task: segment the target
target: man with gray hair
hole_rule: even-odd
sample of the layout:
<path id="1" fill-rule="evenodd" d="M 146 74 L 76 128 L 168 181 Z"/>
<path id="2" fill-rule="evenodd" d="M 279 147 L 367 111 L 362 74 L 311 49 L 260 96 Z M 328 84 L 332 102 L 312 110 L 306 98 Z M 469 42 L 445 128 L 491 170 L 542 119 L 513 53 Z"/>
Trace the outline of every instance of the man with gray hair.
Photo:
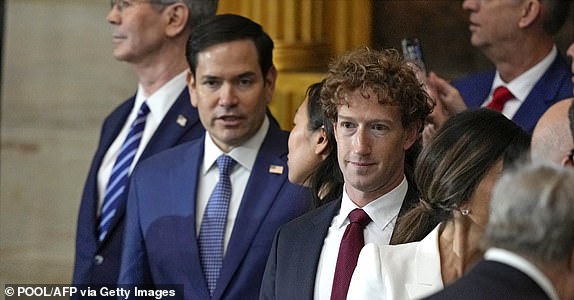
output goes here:
<path id="1" fill-rule="evenodd" d="M 574 299 L 574 170 L 554 165 L 535 164 L 524 166 L 503 176 L 497 184 L 493 193 L 485 239 L 487 249 L 484 259 L 460 279 L 440 292 L 426 299 L 570 299 Z"/>
<path id="2" fill-rule="evenodd" d="M 437 104 L 432 116 L 432 124 L 425 128 L 425 140 L 431 139 L 434 129 L 439 129 L 448 117 L 467 108 L 487 107 L 501 112 L 531 134 L 538 119 L 554 103 L 573 96 L 573 83 L 571 79 L 572 74 L 567 62 L 559 51 L 554 41 L 554 36 L 564 24 L 570 10 L 570 0 L 500 0 L 494 1 L 464 0 L 461 7 L 469 13 L 469 27 L 471 44 L 482 52 L 494 66 L 494 69 L 474 73 L 449 83 L 432 72 L 427 82 L 434 93 Z"/>
<path id="3" fill-rule="evenodd" d="M 130 174 L 137 164 L 152 155 L 201 136 L 205 130 L 199 120 L 197 110 L 191 106 L 190 98 L 186 83 L 186 71 L 188 67 L 185 56 L 186 44 L 192 28 L 205 18 L 215 15 L 218 1 L 214 0 L 110 0 L 111 7 L 106 18 L 112 29 L 113 55 L 115 59 L 130 64 L 138 78 L 138 86 L 135 94 L 119 105 L 104 121 L 98 147 L 93 158 L 84 188 L 78 218 L 76 241 L 76 251 L 73 280 L 73 284 L 115 284 L 118 280 L 124 232 L 126 200 Z"/>

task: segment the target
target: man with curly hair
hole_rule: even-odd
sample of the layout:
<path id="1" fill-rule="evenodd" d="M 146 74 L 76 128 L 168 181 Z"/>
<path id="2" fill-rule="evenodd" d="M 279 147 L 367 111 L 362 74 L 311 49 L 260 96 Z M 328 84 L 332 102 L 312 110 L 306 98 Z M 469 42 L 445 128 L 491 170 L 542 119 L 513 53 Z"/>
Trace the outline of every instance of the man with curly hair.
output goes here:
<path id="1" fill-rule="evenodd" d="M 261 291 L 261 299 L 345 299 L 351 275 L 363 243 L 392 244 L 395 224 L 402 214 L 409 209 L 417 198 L 416 188 L 405 176 L 405 153 L 417 142 L 425 120 L 432 110 L 430 98 L 422 88 L 412 70 L 395 50 L 378 51 L 369 49 L 359 49 L 336 59 L 331 63 L 321 94 L 323 107 L 334 125 L 338 154 L 338 160 L 344 179 L 343 196 L 283 226 L 276 235 L 266 268 Z"/>

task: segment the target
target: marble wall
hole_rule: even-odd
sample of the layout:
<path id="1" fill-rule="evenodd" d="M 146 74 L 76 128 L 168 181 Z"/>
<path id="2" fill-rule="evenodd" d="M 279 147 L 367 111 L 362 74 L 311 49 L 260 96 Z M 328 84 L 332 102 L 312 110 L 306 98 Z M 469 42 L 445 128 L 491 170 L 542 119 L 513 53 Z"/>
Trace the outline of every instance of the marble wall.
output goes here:
<path id="1" fill-rule="evenodd" d="M 67 283 L 71 279 L 74 248 L 74 238 L 77 214 L 82 187 L 98 139 L 100 127 L 104 117 L 119 103 L 135 91 L 136 79 L 128 65 L 115 61 L 111 55 L 110 27 L 105 19 L 110 0 L 7 0 L 5 10 L 5 32 L 2 78 L 0 172 L 0 287 L 7 283 Z"/>

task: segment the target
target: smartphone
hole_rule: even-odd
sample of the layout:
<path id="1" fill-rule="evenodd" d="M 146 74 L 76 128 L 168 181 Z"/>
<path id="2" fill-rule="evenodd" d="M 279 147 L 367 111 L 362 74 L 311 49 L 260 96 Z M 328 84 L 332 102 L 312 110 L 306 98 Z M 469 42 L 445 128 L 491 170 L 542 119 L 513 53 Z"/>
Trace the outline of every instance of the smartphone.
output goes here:
<path id="1" fill-rule="evenodd" d="M 405 60 L 413 63 L 422 70 L 422 74 L 426 75 L 426 67 L 424 61 L 422 47 L 419 39 L 415 37 L 411 38 L 404 38 L 401 42 L 403 55 Z"/>

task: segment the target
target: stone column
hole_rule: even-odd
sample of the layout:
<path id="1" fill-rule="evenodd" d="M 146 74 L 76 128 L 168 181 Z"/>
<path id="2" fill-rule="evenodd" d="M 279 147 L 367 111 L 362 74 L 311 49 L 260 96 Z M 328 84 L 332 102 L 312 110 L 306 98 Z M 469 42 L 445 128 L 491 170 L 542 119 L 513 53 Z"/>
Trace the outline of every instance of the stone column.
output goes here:
<path id="1" fill-rule="evenodd" d="M 325 3 L 325 11 L 327 16 L 324 23 L 326 28 L 327 38 L 331 46 L 329 51 L 333 55 L 339 55 L 351 50 L 361 47 L 371 46 L 372 34 L 372 0 L 327 0 Z"/>
<path id="2" fill-rule="evenodd" d="M 331 57 L 359 47 L 371 46 L 372 19 L 371 12 L 371 0 L 220 0 L 218 13 L 233 13 L 248 17 L 262 25 L 264 29 L 273 39 L 275 43 L 274 60 L 275 65 L 279 71 L 279 77 L 277 82 L 273 101 L 269 106 L 271 111 L 284 129 L 291 129 L 293 117 L 297 108 L 304 98 L 305 92 L 308 86 L 323 79 L 327 64 Z"/>
<path id="3" fill-rule="evenodd" d="M 248 17 L 262 25 L 275 42 L 274 62 L 278 70 L 303 70 L 320 68 L 325 66 L 330 53 L 324 28 L 324 0 L 237 0 L 220 1 L 220 12 L 229 12 L 238 14 Z"/>

